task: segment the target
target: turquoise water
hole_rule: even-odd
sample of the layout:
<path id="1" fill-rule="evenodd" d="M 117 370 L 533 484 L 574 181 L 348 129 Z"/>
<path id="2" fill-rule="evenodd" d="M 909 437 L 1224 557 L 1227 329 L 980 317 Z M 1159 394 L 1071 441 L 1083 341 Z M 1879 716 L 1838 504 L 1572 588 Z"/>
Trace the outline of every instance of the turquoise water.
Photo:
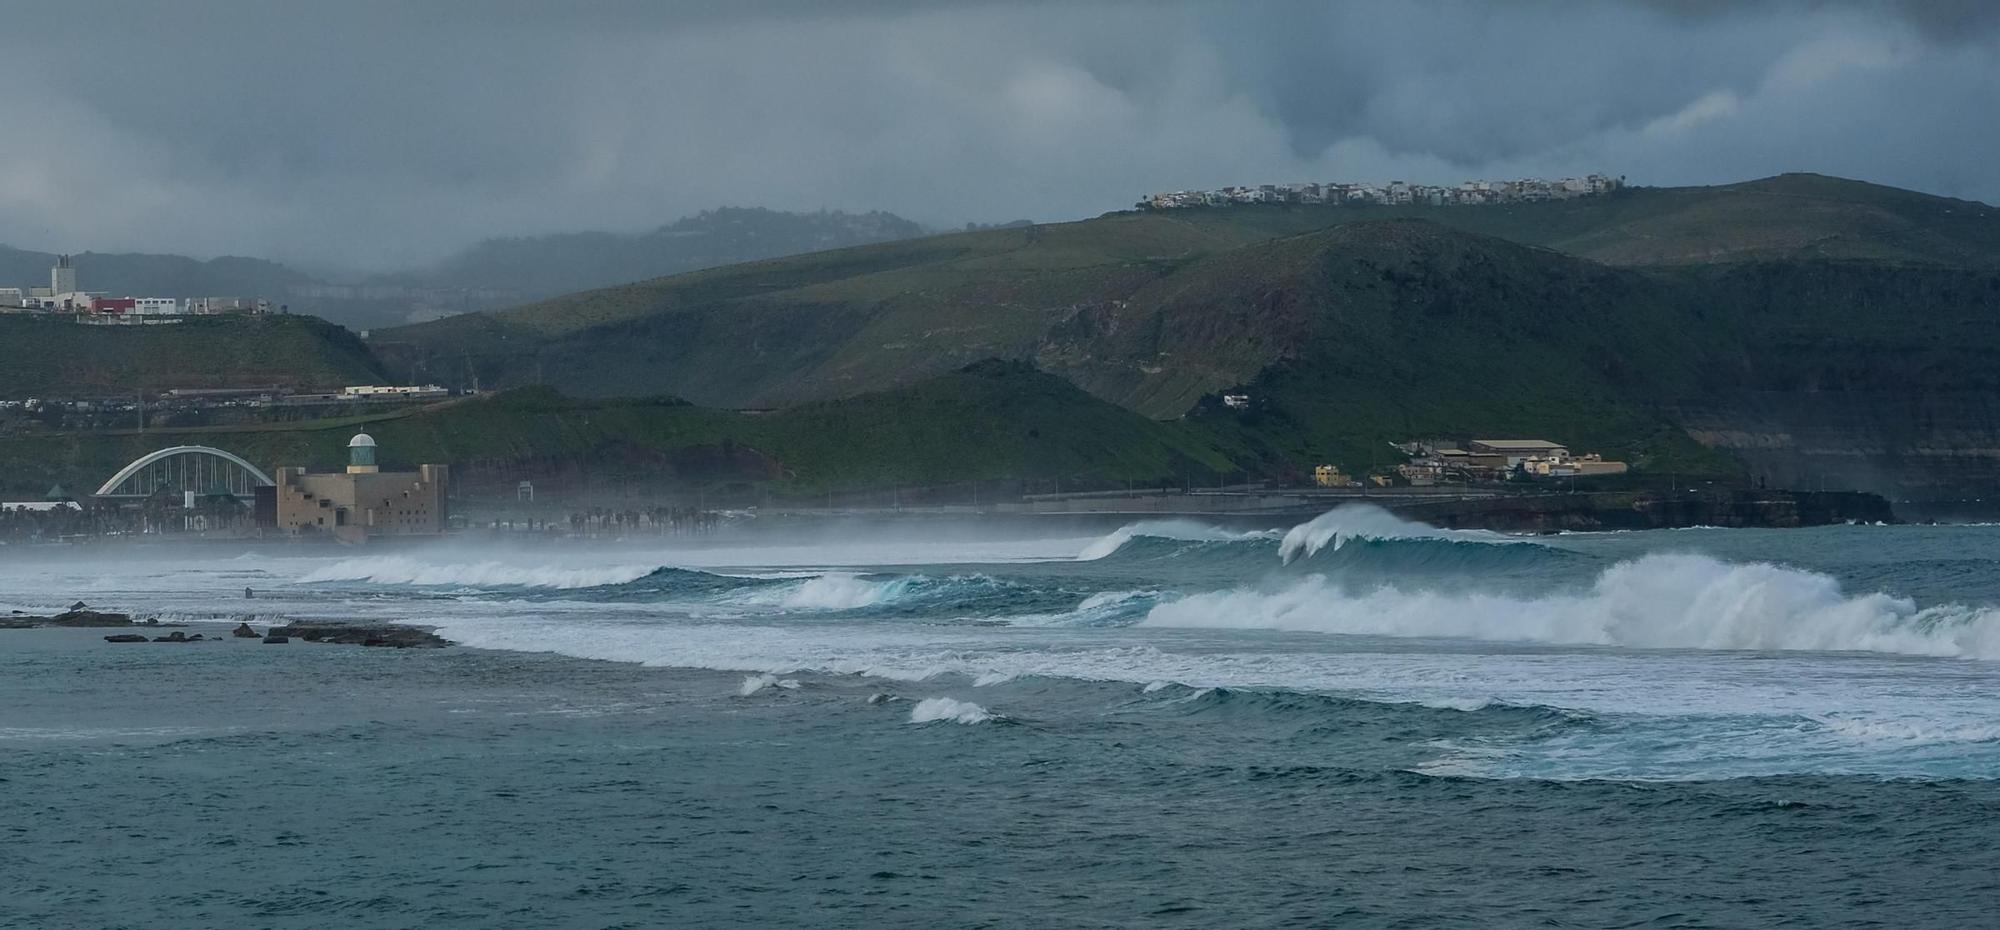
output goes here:
<path id="1" fill-rule="evenodd" d="M 501 549 L 455 545 L 354 557 L 93 558 L 0 554 L 0 610 L 87 601 L 206 625 L 278 618 L 359 617 L 432 623 L 465 646 L 426 652 L 232 641 L 184 646 L 111 646 L 89 631 L 0 632 L 0 927 L 778 926 L 1983 927 L 2000 901 L 2000 612 L 2000 527 L 1847 527 L 1790 531 L 1701 530 L 1520 539 L 1438 531 L 1352 510 L 1289 531 L 1252 532 L 1176 522 L 1081 534 L 928 527 L 808 536 L 750 533 L 703 548 Z"/>

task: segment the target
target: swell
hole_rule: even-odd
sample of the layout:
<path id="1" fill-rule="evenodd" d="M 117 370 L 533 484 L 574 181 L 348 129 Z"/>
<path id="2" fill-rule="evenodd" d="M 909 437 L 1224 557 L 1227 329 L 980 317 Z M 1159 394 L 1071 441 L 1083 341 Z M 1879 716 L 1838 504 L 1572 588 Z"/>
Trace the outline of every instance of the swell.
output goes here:
<path id="1" fill-rule="evenodd" d="M 1311 723 L 1336 723 L 1362 714 L 1370 718 L 1393 717 L 1428 720 L 1459 729 L 1470 723 L 1521 730 L 1539 730 L 1598 726 L 1597 718 L 1587 713 L 1553 706 L 1485 701 L 1463 704 L 1430 703 L 1366 698 L 1318 692 L 1275 689 L 1222 687 L 1193 689 L 1169 685 L 1186 696 L 1175 704 L 1182 713 L 1193 715 L 1221 715 L 1242 714 L 1296 717 Z"/>

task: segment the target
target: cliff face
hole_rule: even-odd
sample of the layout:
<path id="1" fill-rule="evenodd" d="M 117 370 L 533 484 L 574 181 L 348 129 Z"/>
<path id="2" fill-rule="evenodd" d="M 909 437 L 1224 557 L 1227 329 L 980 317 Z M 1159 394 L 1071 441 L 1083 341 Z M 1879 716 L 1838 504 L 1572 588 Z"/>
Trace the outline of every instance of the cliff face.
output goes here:
<path id="1" fill-rule="evenodd" d="M 1706 390 L 1665 405 L 1664 413 L 1698 441 L 1740 459 L 1751 477 L 1774 487 L 1863 489 L 1901 501 L 1953 501 L 2000 496 L 2000 367 L 2000 273 L 1848 262 L 1792 262 L 1709 269 L 1682 280 L 1697 310 L 1721 337 L 1714 344 L 1740 347 L 1715 359 Z"/>
<path id="2" fill-rule="evenodd" d="M 1990 392 L 1966 391 L 1875 390 L 1800 392 L 1751 391 L 1674 409 L 1672 414 L 1697 441 L 1742 460 L 1753 479 L 1771 487 L 1868 489 L 1899 502 L 1954 502 L 1992 497 L 2000 492 L 2000 400 Z"/>

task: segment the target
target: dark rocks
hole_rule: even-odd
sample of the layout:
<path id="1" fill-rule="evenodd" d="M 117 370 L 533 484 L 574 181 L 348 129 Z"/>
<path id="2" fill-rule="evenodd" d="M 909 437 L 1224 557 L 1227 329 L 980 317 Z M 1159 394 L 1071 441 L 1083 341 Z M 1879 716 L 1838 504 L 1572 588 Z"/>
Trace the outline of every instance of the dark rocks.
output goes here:
<path id="1" fill-rule="evenodd" d="M 101 612 L 78 608 L 73 609 L 49 619 L 48 625 L 59 627 L 119 627 L 133 625 L 129 614 Z"/>
<path id="2" fill-rule="evenodd" d="M 311 642 L 393 648 L 436 648 L 448 646 L 450 642 L 423 628 L 396 625 L 376 625 L 325 623 L 295 623 L 272 628 L 269 633 L 274 636 L 296 637 Z"/>
<path id="3" fill-rule="evenodd" d="M 147 636 L 140 634 L 117 634 L 103 637 L 106 642 L 115 643 L 144 643 L 149 641 Z"/>
<path id="4" fill-rule="evenodd" d="M 155 637 L 152 641 L 156 643 L 182 643 L 199 641 L 205 638 L 199 634 L 190 637 L 183 631 L 177 630 L 167 635 L 160 637 Z"/>
<path id="5" fill-rule="evenodd" d="M 69 609 L 72 612 L 85 610 L 88 606 L 85 602 L 79 601 L 71 605 Z"/>
<path id="6" fill-rule="evenodd" d="M 128 614 L 93 611 L 79 607 L 54 616 L 12 616 L 0 620 L 0 629 L 27 629 L 48 627 L 71 628 L 100 628 L 133 626 L 133 622 Z"/>
<path id="7" fill-rule="evenodd" d="M 284 644 L 290 642 L 287 636 L 278 634 L 274 632 L 261 638 L 264 644 Z"/>
<path id="8" fill-rule="evenodd" d="M 262 639 L 264 634 L 260 634 L 255 630 L 245 621 L 232 631 L 232 636 L 237 638 L 254 639 Z"/>

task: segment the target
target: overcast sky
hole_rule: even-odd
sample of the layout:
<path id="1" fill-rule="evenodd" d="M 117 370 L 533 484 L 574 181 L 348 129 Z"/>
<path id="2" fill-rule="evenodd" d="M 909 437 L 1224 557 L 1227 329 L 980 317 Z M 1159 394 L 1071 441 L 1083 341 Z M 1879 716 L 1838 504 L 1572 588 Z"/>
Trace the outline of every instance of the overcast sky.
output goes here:
<path id="1" fill-rule="evenodd" d="M 1454 180 L 1606 171 L 1642 184 L 1714 183 L 1806 169 L 2000 203 L 2000 3 L 1986 0 L 1517 0 L 1133 2 L 977 0 L 570 0 L 190 0 L 186 3 L 0 0 L 8 56 L 0 85 L 0 242 L 37 249 L 258 255 L 306 264 L 390 268 L 426 263 L 482 237 L 588 229 L 642 230 L 717 205 L 888 210 L 928 223 L 1076 218 L 1125 207 L 1150 190 L 1303 180 Z"/>

